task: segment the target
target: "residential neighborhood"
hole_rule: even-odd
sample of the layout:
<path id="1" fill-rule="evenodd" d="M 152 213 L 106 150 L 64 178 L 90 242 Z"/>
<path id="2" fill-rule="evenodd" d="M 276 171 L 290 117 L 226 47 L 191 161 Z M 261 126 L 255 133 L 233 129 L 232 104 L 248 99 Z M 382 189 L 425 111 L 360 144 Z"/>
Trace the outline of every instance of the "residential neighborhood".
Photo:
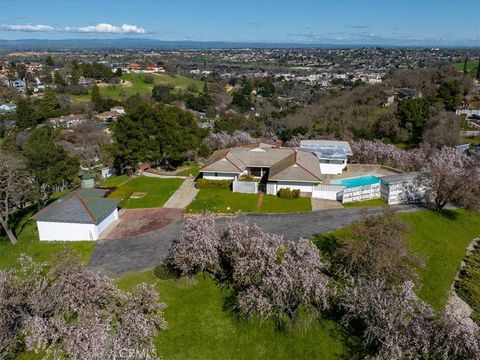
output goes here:
<path id="1" fill-rule="evenodd" d="M 480 65 L 478 29 L 480 10 L 475 0 L 415 1 L 257 1 L 253 2 L 185 1 L 60 2 L 4 0 L 0 12 L 0 360 L 34 360 L 161 360 L 268 360 L 273 359 L 480 360 Z"/>

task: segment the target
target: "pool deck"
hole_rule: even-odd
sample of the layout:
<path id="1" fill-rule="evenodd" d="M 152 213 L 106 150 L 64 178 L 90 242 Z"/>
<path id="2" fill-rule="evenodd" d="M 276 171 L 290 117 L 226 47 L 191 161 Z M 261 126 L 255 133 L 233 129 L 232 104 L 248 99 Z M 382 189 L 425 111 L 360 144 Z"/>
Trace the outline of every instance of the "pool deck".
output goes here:
<path id="1" fill-rule="evenodd" d="M 371 175 L 378 177 L 380 177 L 402 173 L 401 171 L 391 168 L 386 167 L 381 165 L 359 164 L 348 164 L 347 169 L 343 171 L 342 175 L 335 175 L 327 174 L 321 175 L 325 182 L 328 182 L 332 180 Z"/>

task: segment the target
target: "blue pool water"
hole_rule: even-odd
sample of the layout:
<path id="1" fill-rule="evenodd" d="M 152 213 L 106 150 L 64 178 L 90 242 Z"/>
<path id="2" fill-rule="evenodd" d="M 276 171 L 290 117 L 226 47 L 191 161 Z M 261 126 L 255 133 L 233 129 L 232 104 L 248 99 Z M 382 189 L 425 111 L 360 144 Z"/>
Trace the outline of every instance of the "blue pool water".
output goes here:
<path id="1" fill-rule="evenodd" d="M 348 178 L 339 179 L 330 181 L 330 183 L 335 184 L 343 185 L 349 188 L 357 187 L 366 185 L 370 185 L 381 182 L 379 181 L 381 180 L 377 177 L 372 175 L 366 175 L 368 176 L 363 176 Z"/>

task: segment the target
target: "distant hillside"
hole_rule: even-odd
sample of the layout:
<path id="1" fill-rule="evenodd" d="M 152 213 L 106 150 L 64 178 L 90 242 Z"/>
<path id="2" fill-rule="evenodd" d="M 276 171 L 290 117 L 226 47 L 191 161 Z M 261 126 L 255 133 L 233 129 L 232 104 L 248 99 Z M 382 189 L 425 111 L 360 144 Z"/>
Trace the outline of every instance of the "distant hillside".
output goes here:
<path id="1" fill-rule="evenodd" d="M 67 39 L 59 40 L 37 39 L 5 40 L 0 39 L 0 50 L 30 50 L 34 51 L 45 50 L 64 50 L 87 49 L 110 49 L 129 50 L 164 49 L 224 49 L 247 48 L 263 49 L 266 48 L 350 48 L 373 47 L 403 47 L 384 44 L 386 45 L 359 44 L 355 45 L 343 44 L 278 43 L 242 42 L 215 42 L 179 41 L 168 41 L 152 39 L 126 38 L 118 38 L 114 39 Z M 408 48 L 428 48 L 432 45 L 426 45 L 424 46 L 411 46 Z"/>

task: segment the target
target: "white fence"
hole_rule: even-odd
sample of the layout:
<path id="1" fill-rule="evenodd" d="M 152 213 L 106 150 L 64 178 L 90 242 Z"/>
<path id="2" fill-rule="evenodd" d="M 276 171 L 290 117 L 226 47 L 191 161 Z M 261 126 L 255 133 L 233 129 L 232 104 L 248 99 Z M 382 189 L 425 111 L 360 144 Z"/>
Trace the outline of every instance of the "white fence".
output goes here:
<path id="1" fill-rule="evenodd" d="M 258 192 L 258 182 L 252 181 L 238 181 L 236 180 L 232 182 L 232 188 L 233 192 L 244 193 L 253 194 L 257 194 Z"/>
<path id="2" fill-rule="evenodd" d="M 336 200 L 340 201 L 342 198 L 343 192 L 345 188 L 346 187 L 342 185 L 330 184 L 323 184 L 313 187 L 312 198 L 317 198 L 331 200 Z"/>
<path id="3" fill-rule="evenodd" d="M 361 201 L 380 198 L 381 194 L 380 187 L 380 183 L 369 185 L 351 188 L 346 188 L 343 192 L 342 203 Z"/>
<path id="4" fill-rule="evenodd" d="M 456 110 L 456 115 L 460 115 L 465 114 L 468 116 L 476 115 L 480 115 L 480 110 L 472 109 L 464 109 L 460 110 Z"/>
<path id="5" fill-rule="evenodd" d="M 277 195 L 277 184 L 275 183 L 267 182 L 266 187 L 266 194 L 269 195 Z"/>
<path id="6" fill-rule="evenodd" d="M 480 131 L 472 130 L 468 131 L 460 131 L 460 136 L 463 137 L 471 137 L 480 136 Z"/>

